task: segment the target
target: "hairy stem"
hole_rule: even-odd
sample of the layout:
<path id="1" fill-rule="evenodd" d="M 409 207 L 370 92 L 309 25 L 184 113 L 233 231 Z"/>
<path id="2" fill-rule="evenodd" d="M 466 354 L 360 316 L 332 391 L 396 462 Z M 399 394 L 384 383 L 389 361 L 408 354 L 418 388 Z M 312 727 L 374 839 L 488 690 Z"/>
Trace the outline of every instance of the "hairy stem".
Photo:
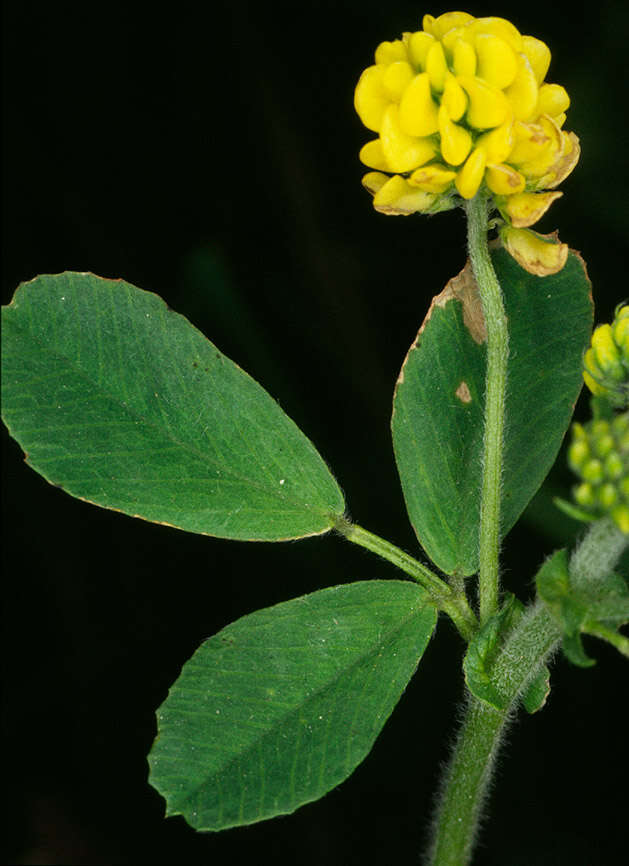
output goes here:
<path id="1" fill-rule="evenodd" d="M 629 536 L 622 532 L 610 518 L 604 518 L 591 524 L 586 535 L 571 555 L 569 568 L 572 583 L 577 588 L 594 583 L 604 578 L 613 570 L 620 556 L 629 544 Z"/>
<path id="2" fill-rule="evenodd" d="M 468 239 L 469 257 L 480 294 L 487 332 L 487 370 L 486 375 L 483 462 L 480 509 L 479 558 L 479 599 L 481 624 L 495 613 L 498 605 L 499 587 L 498 561 L 500 514 L 500 488 L 502 469 L 505 405 L 508 355 L 508 330 L 501 289 L 490 258 L 487 239 L 488 225 L 487 201 L 483 195 L 478 194 L 467 203 Z"/>
<path id="3" fill-rule="evenodd" d="M 501 709 L 497 709 L 469 694 L 462 725 L 441 786 L 428 861 L 429 866 L 467 866 L 470 862 L 495 761 L 502 737 L 510 721 L 515 715 L 521 695 L 559 645 L 561 638 L 561 627 L 543 603 L 538 599 L 526 611 L 501 648 L 492 669 L 492 681 L 501 697 Z M 615 565 L 629 541 L 607 519 L 594 523 L 573 554 L 571 560 L 571 576 L 574 580 L 595 582 L 604 578 Z M 598 634 L 602 638 L 609 639 L 607 634 Z"/>
<path id="4" fill-rule="evenodd" d="M 334 528 L 348 540 L 373 552 L 392 563 L 414 579 L 427 590 L 435 606 L 447 613 L 464 639 L 468 642 L 476 632 L 478 624 L 474 614 L 463 591 L 456 591 L 427 567 L 390 542 L 363 528 L 346 520 L 340 520 Z"/>
<path id="5" fill-rule="evenodd" d="M 498 711 L 469 694 L 463 722 L 451 760 L 444 778 L 440 801 L 433 829 L 433 839 L 428 861 L 431 866 L 464 866 L 470 862 L 480 820 L 482 809 L 502 735 L 506 725 L 506 714 Z"/>
<path id="6" fill-rule="evenodd" d="M 505 643 L 494 669 L 494 681 L 505 698 L 505 709 L 497 709 L 469 694 L 463 722 L 444 780 L 433 829 L 433 839 L 428 862 L 432 866 L 465 866 L 470 862 L 498 750 L 509 721 L 515 714 L 520 695 L 558 645 L 561 634 L 559 625 L 541 602 L 537 602 L 527 612 L 520 624 Z"/>

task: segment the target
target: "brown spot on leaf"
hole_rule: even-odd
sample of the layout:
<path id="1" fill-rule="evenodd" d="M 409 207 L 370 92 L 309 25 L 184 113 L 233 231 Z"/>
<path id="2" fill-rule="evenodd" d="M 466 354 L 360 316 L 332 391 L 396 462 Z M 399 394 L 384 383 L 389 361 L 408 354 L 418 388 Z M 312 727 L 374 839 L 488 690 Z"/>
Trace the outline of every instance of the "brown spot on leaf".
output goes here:
<path id="1" fill-rule="evenodd" d="M 468 259 L 463 270 L 449 281 L 443 291 L 433 298 L 431 305 L 419 333 L 421 333 L 429 320 L 435 306 L 444 307 L 449 301 L 454 300 L 458 301 L 462 304 L 464 324 L 477 344 L 481 344 L 487 340 L 487 334 L 478 286 L 472 272 L 471 264 Z"/>
<path id="2" fill-rule="evenodd" d="M 480 296 L 477 284 L 473 274 L 471 264 L 468 259 L 465 266 L 459 274 L 451 279 L 441 293 L 433 297 L 430 307 L 414 342 L 411 346 L 402 366 L 396 385 L 396 389 L 404 380 L 404 371 L 410 352 L 415 348 L 424 329 L 429 321 L 435 306 L 444 307 L 450 300 L 456 300 L 462 304 L 463 312 L 463 323 L 476 343 L 481 344 L 487 340 L 487 334 Z"/>
<path id="3" fill-rule="evenodd" d="M 462 402 L 466 404 L 471 402 L 472 398 L 469 388 L 466 382 L 462 380 L 457 388 L 455 392 L 456 395 Z"/>

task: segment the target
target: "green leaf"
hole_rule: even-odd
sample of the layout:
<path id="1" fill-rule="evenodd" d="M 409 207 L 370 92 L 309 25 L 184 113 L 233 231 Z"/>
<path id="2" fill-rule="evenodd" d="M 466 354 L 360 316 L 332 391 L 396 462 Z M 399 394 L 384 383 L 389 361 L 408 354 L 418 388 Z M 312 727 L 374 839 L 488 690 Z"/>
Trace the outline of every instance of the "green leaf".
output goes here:
<path id="1" fill-rule="evenodd" d="M 570 593 L 570 581 L 567 550 L 563 549 L 553 553 L 543 564 L 536 575 L 536 582 L 538 594 L 548 607 L 556 611 L 560 603 Z"/>
<path id="2" fill-rule="evenodd" d="M 562 643 L 562 649 L 565 656 L 573 665 L 585 668 L 589 668 L 596 664 L 595 660 L 588 656 L 584 648 L 579 630 L 570 632 L 568 631 L 564 632 Z"/>
<path id="3" fill-rule="evenodd" d="M 196 829 L 215 830 L 252 823 L 290 812 L 318 798 L 345 779 L 366 756 L 414 672 L 436 624 L 436 611 L 422 589 L 407 581 L 363 581 L 327 589 L 245 616 L 206 641 L 186 664 L 158 713 L 158 736 L 149 757 L 151 784 L 167 799 L 167 815 L 181 814 Z"/>
<path id="4" fill-rule="evenodd" d="M 11 304 L 3 309 L 2 410 L 7 427 L 27 453 L 27 462 L 47 480 L 79 498 L 132 515 L 194 532 L 235 539 L 272 541 L 327 532 L 344 510 L 343 494 L 313 445 L 260 386 L 216 348 L 182 316 L 172 311 L 159 297 L 120 280 L 107 280 L 84 272 L 39 277 L 19 287 Z"/>
<path id="5" fill-rule="evenodd" d="M 479 699 L 501 711 L 507 709 L 511 697 L 503 693 L 494 678 L 494 663 L 509 634 L 521 619 L 525 611 L 524 605 L 514 595 L 509 593 L 500 611 L 486 622 L 469 644 L 463 663 L 466 684 L 469 690 Z M 550 690 L 550 674 L 547 667 L 543 666 L 526 686 L 520 696 L 523 705 L 529 714 L 535 713 L 544 706 Z"/>
<path id="6" fill-rule="evenodd" d="M 549 608 L 561 625 L 563 634 L 562 647 L 565 656 L 574 664 L 583 668 L 593 666 L 596 662 L 586 654 L 581 641 L 580 629 L 587 616 L 587 606 L 583 604 L 577 594 L 570 585 L 567 550 L 563 549 L 556 552 L 544 562 L 536 577 L 537 588 L 539 596 Z"/>
<path id="7" fill-rule="evenodd" d="M 487 621 L 471 641 L 464 658 L 463 665 L 466 683 L 469 690 L 478 698 L 497 709 L 502 710 L 506 709 L 508 701 L 499 691 L 492 679 L 491 670 L 492 663 L 502 643 L 501 639 L 506 613 L 505 608 Z"/>
<path id="8" fill-rule="evenodd" d="M 479 296 L 468 265 L 435 299 L 402 368 L 395 393 L 392 426 L 395 454 L 409 516 L 420 542 L 434 563 L 447 574 L 470 575 L 478 570 L 479 507 L 481 476 L 486 350 Z M 581 361 L 591 333 L 592 313 L 589 282 L 581 259 L 572 252 L 564 269 L 556 275 L 540 278 L 527 273 L 503 250 L 495 250 L 491 255 L 503 292 L 510 333 L 504 466 L 502 489 L 501 536 L 508 532 L 540 485 L 555 460 L 582 384 Z"/>
<path id="9" fill-rule="evenodd" d="M 546 703 L 550 690 L 550 672 L 547 666 L 544 666 L 523 692 L 521 697 L 522 703 L 525 709 L 529 714 L 533 714 L 539 711 Z"/>
<path id="10" fill-rule="evenodd" d="M 601 580 L 591 582 L 577 588 L 571 584 L 567 550 L 559 550 L 545 562 L 536 577 L 538 594 L 561 625 L 563 636 L 562 647 L 565 655 L 572 663 L 581 667 L 590 667 L 596 663 L 584 652 L 581 633 L 589 633 L 606 640 L 619 648 L 624 647 L 624 638 L 616 633 L 619 627 L 629 623 L 629 587 L 623 577 L 614 573 L 607 575 Z"/>

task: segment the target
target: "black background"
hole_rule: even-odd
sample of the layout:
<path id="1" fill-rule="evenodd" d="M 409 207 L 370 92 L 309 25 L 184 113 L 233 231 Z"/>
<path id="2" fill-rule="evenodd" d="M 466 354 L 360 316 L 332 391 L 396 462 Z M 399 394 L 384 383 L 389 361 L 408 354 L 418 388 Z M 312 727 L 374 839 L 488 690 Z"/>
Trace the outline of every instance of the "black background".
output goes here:
<path id="1" fill-rule="evenodd" d="M 18 283 L 40 273 L 86 269 L 158 292 L 263 384 L 318 446 L 344 488 L 353 518 L 412 552 L 418 548 L 404 513 L 389 436 L 390 398 L 398 370 L 433 294 L 465 264 L 464 221 L 459 213 L 391 220 L 375 213 L 361 185 L 357 152 L 368 136 L 351 108 L 354 84 L 379 41 L 419 27 L 424 8 L 411 2 L 223 3 L 203 4 L 5 4 L 3 303 L 8 303 Z M 460 641 L 445 621 L 371 755 L 344 785 L 290 817 L 220 834 L 196 834 L 180 819 L 163 819 L 163 801 L 147 784 L 146 756 L 155 732 L 154 714 L 181 666 L 203 639 L 245 613 L 328 585 L 393 574 L 391 567 L 333 537 L 276 545 L 242 544 L 198 537 L 90 507 L 49 486 L 23 463 L 21 450 L 4 432 L 4 458 L 5 766 L 8 860 L 23 863 L 214 863 L 246 857 L 259 864 L 363 864 L 414 863 L 425 840 L 433 787 L 445 756 L 461 691 Z M 627 774 L 627 717 L 617 703 L 627 692 L 627 663 L 602 644 L 587 643 L 600 662 L 585 672 L 557 660 L 548 707 L 512 728 L 493 791 L 490 820 L 481 838 L 477 866 L 558 863 L 612 864 L 626 842 L 626 798 L 615 790 Z M 583 158 L 542 225 L 585 254 L 601 322 L 610 319 L 615 303 L 627 296 L 624 273 L 627 231 L 626 13 L 621 5 L 604 0 L 584 14 L 547 3 L 467 5 L 473 15 L 500 13 L 553 48 L 550 78 L 565 84 L 573 99 L 567 126 L 582 138 Z M 528 520 L 510 534 L 504 553 L 505 583 L 526 598 L 533 570 L 563 539 Z M 552 478 L 566 489 L 570 479 L 560 468 Z"/>

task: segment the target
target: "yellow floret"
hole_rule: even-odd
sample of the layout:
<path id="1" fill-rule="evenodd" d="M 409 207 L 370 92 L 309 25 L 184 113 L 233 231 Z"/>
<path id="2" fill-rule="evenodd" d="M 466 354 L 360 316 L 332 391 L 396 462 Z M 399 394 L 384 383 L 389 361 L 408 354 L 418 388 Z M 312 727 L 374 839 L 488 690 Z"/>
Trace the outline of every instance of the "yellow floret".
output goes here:
<path id="1" fill-rule="evenodd" d="M 375 132 L 379 132 L 384 113 L 391 101 L 383 83 L 386 67 L 382 65 L 370 66 L 362 73 L 355 91 L 354 102 L 355 108 L 363 124 L 369 129 Z"/>
<path id="2" fill-rule="evenodd" d="M 441 143 L 441 152 L 445 161 L 451 165 L 459 165 L 465 160 L 469 153 L 472 146 L 472 138 L 470 133 L 464 128 L 452 122 L 449 117 L 446 108 L 442 105 L 439 110 L 439 128 Z"/>
<path id="3" fill-rule="evenodd" d="M 465 199 L 470 199 L 475 195 L 479 188 L 484 176 L 486 161 L 486 156 L 485 151 L 481 148 L 476 148 L 467 159 L 463 167 L 458 173 L 455 182 L 455 184 L 461 196 Z"/>
<path id="4" fill-rule="evenodd" d="M 474 45 L 478 59 L 477 75 L 496 88 L 503 89 L 513 83 L 518 71 L 518 57 L 509 44 L 499 37 L 491 34 L 481 33 L 476 37 Z"/>
<path id="5" fill-rule="evenodd" d="M 438 107 L 432 97 L 428 73 L 422 73 L 415 76 L 406 88 L 400 102 L 399 119 L 401 128 L 406 134 L 421 137 L 431 135 L 439 129 L 438 118 Z"/>
<path id="6" fill-rule="evenodd" d="M 432 159 L 438 150 L 434 140 L 427 138 L 407 135 L 401 128 L 399 120 L 399 110 L 397 105 L 390 104 L 384 113 L 380 132 L 383 154 L 392 171 L 402 173 L 411 171 Z"/>

